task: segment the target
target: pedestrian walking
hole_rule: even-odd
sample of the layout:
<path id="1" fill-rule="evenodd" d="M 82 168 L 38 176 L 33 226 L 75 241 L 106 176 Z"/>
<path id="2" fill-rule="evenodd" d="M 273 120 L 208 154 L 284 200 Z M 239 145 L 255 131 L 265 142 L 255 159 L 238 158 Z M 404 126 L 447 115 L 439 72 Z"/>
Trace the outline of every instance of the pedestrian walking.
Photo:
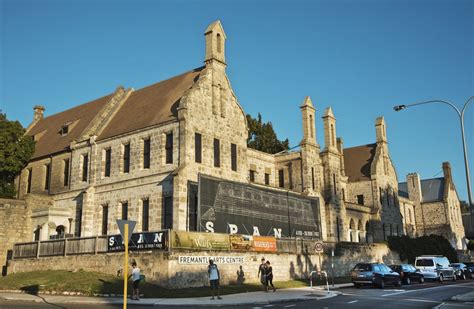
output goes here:
<path id="1" fill-rule="evenodd" d="M 266 289 L 266 267 L 265 258 L 263 258 L 261 259 L 261 263 L 259 266 L 258 273 L 258 277 L 260 277 L 260 281 L 265 291 Z"/>
<path id="2" fill-rule="evenodd" d="M 266 280 L 265 287 L 265 291 L 268 292 L 268 288 L 270 284 L 273 289 L 273 292 L 277 291 L 273 284 L 273 278 L 272 267 L 270 263 L 270 261 L 266 261 L 265 276 Z"/>
<path id="3" fill-rule="evenodd" d="M 133 268 L 130 276 L 129 277 L 129 278 L 132 277 L 133 282 L 132 299 L 135 300 L 139 300 L 139 283 L 141 279 L 140 270 L 137 266 L 137 262 L 136 264 L 135 260 L 132 264 L 132 268 Z"/>
<path id="4" fill-rule="evenodd" d="M 220 296 L 220 286 L 219 284 L 220 274 L 217 266 L 211 258 L 209 261 L 208 272 L 208 274 L 210 282 L 210 286 L 212 291 L 212 295 L 211 300 L 215 300 L 214 299 L 215 290 L 217 290 L 217 297 L 218 299 L 222 299 Z"/>

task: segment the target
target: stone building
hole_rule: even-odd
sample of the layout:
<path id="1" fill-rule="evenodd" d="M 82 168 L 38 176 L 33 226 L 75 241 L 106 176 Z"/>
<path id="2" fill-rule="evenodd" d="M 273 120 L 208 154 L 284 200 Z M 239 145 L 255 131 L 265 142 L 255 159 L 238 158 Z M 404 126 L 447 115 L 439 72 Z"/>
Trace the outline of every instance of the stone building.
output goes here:
<path id="1" fill-rule="evenodd" d="M 453 247 L 458 248 L 465 248 L 465 233 L 463 224 L 459 198 L 456 191 L 451 172 L 451 168 L 449 162 L 444 162 L 442 166 L 444 177 L 421 180 L 419 175 L 416 173 L 407 174 L 406 182 L 399 183 L 399 193 L 401 201 L 408 211 L 408 218 L 414 223 L 417 236 L 434 234 L 441 235 L 450 241 Z"/>
<path id="2" fill-rule="evenodd" d="M 34 203 L 34 195 L 49 200 L 48 206 L 35 208 L 32 212 L 33 224 L 31 239 L 45 239 L 53 235 L 73 234 L 77 237 L 117 233 L 116 219 L 125 218 L 137 220 L 137 231 L 157 230 L 171 228 L 181 230 L 197 230 L 197 193 L 193 185 L 201 174 L 264 188 L 287 191 L 304 196 L 319 198 L 322 240 L 330 241 L 379 242 L 391 235 L 413 233 L 419 226 L 407 220 L 400 206 L 398 178 L 389 154 L 384 118 L 380 117 L 375 120 L 375 143 L 343 149 L 343 140 L 336 135 L 336 118 L 330 106 L 323 114 L 324 148 L 316 141 L 316 110 L 310 98 L 306 97 L 301 106 L 303 135 L 299 150 L 270 154 L 247 148 L 248 131 L 245 113 L 238 101 L 226 73 L 225 43 L 226 35 L 220 22 L 216 21 L 206 29 L 204 66 L 141 89 L 118 87 L 114 92 L 92 101 L 54 115 L 44 117 L 45 107 L 34 106 L 34 119 L 26 132 L 36 140 L 36 148 L 33 157 L 16 182 L 20 199 L 27 197 Z"/>

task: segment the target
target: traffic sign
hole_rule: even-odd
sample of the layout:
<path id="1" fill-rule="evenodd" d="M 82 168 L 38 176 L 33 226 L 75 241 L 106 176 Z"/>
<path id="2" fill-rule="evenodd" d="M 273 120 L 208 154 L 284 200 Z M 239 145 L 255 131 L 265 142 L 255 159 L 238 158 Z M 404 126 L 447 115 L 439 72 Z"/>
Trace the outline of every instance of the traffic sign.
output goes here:
<path id="1" fill-rule="evenodd" d="M 117 223 L 121 234 L 123 239 L 125 240 L 126 238 L 129 242 L 136 224 L 136 221 L 128 220 L 117 220 Z M 125 235 L 125 224 L 128 224 L 128 235 Z"/>
<path id="2" fill-rule="evenodd" d="M 323 243 L 319 241 L 315 242 L 315 244 L 314 248 L 316 253 L 323 253 L 324 249 L 323 251 Z"/>

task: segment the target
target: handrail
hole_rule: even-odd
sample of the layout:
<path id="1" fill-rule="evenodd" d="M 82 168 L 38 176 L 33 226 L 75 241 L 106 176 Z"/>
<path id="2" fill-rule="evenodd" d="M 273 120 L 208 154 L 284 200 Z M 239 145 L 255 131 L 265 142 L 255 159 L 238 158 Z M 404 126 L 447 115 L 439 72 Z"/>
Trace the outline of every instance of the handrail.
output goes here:
<path id="1" fill-rule="evenodd" d="M 311 271 L 310 274 L 310 288 L 314 287 L 313 286 L 312 279 L 312 277 L 314 273 L 318 273 L 318 274 L 320 273 L 325 275 L 326 280 L 327 294 L 329 294 L 330 293 L 328 281 L 328 276 L 326 271 Z"/>

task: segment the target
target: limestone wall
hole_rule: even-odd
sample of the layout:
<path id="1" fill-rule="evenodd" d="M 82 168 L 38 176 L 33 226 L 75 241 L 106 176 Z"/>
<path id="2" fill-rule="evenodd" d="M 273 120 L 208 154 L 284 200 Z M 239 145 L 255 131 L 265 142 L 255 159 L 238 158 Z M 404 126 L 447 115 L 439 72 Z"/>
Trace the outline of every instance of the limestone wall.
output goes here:
<path id="1" fill-rule="evenodd" d="M 222 284 L 233 284 L 245 282 L 258 282 L 257 272 L 261 257 L 264 257 L 272 263 L 275 281 L 287 280 L 297 278 L 307 278 L 310 272 L 319 268 L 320 261 L 323 269 L 330 272 L 331 258 L 331 248 L 335 249 L 334 263 L 336 276 L 348 275 L 356 263 L 363 262 L 384 262 L 388 264 L 400 263 L 398 254 L 390 251 L 385 244 L 364 244 L 340 243 L 336 246 L 332 244 L 325 244 L 325 253 L 320 256 L 302 253 L 300 254 L 278 253 L 234 252 L 203 252 L 174 250 L 170 252 L 158 251 L 150 251 L 138 253 L 134 252 L 130 253 L 130 259 L 135 259 L 146 276 L 147 280 L 155 281 L 159 284 L 171 288 L 195 287 L 208 285 L 207 264 L 180 264 L 178 258 L 182 256 L 227 256 L 243 258 L 243 263 L 231 264 L 218 264 L 220 271 Z M 46 257 L 35 259 L 20 259 L 11 261 L 9 265 L 9 273 L 33 271 L 39 269 L 51 269 L 56 270 L 63 269 L 71 271 L 81 269 L 91 271 L 99 271 L 115 275 L 123 264 L 123 253 L 110 253 L 106 254 L 69 256 L 65 257 Z"/>
<path id="2" fill-rule="evenodd" d="M 7 255 L 9 250 L 12 250 L 14 243 L 29 240 L 31 229 L 29 222 L 31 222 L 29 218 L 31 214 L 25 201 L 21 200 L 7 199 L 0 199 L 0 265 L 3 267 L 6 263 Z M 6 268 L 2 269 L 2 274 L 6 274 Z"/>

